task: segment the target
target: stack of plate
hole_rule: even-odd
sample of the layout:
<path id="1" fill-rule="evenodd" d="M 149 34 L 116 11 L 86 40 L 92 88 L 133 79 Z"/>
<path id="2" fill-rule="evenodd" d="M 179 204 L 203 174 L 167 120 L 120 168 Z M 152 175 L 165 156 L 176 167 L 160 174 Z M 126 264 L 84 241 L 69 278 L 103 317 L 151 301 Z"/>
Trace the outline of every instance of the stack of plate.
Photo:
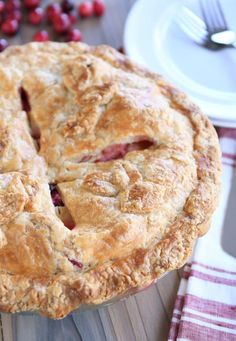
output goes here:
<path id="1" fill-rule="evenodd" d="M 170 81 L 190 95 L 191 98 L 197 103 L 213 122 L 216 126 L 232 127 L 236 127 L 236 48 L 228 48 L 216 51 L 211 51 L 194 43 L 179 27 L 175 19 L 184 4 L 200 16 L 199 2 L 193 0 L 139 0 L 135 4 L 130 12 L 126 24 L 124 36 L 125 51 L 131 58 L 153 70 L 166 76 Z M 235 18 L 236 8 L 236 0 L 221 1 L 221 3 L 228 23 L 231 29 L 236 31 L 236 22 Z"/>

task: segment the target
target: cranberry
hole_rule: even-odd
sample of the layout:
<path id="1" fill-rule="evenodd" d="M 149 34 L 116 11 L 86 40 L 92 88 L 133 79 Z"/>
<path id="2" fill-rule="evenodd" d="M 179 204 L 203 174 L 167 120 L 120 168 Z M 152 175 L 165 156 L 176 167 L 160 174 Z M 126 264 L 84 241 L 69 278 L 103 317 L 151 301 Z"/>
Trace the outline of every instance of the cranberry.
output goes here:
<path id="1" fill-rule="evenodd" d="M 16 9 L 20 9 L 21 5 L 21 1 L 17 0 L 8 0 L 5 4 L 5 10 L 9 12 L 10 12 Z"/>
<path id="2" fill-rule="evenodd" d="M 59 193 L 53 193 L 52 196 L 52 198 L 54 206 L 64 206 L 63 201 L 62 203 L 61 197 Z"/>
<path id="3" fill-rule="evenodd" d="M 18 21 L 19 23 L 22 19 L 22 14 L 20 10 L 13 10 L 15 11 L 8 12 L 6 16 L 6 19 L 14 19 Z"/>
<path id="4" fill-rule="evenodd" d="M 83 263 L 77 261 L 73 259 L 69 259 L 70 262 L 74 265 L 81 269 L 83 268 Z"/>
<path id="5" fill-rule="evenodd" d="M 63 0 L 61 4 L 61 5 L 63 12 L 68 13 L 74 9 L 74 1 L 72 0 Z"/>
<path id="6" fill-rule="evenodd" d="M 47 16 L 49 21 L 52 22 L 54 19 L 55 18 L 62 13 L 61 6 L 57 3 L 52 3 L 54 4 L 50 4 L 47 8 Z"/>
<path id="7" fill-rule="evenodd" d="M 67 35 L 67 39 L 65 40 L 69 41 L 73 41 L 78 42 L 82 40 L 82 35 L 80 30 L 75 28 L 74 28 L 70 30 Z"/>
<path id="8" fill-rule="evenodd" d="M 64 13 L 61 13 L 61 14 L 55 17 L 53 21 L 53 26 L 56 32 L 61 34 L 66 32 L 70 29 L 71 23 L 68 15 Z"/>
<path id="9" fill-rule="evenodd" d="M 49 184 L 49 189 L 51 193 L 56 190 L 56 185 L 52 183 Z"/>
<path id="10" fill-rule="evenodd" d="M 86 18 L 84 17 L 89 17 L 93 15 L 93 6 L 91 2 L 89 1 L 83 1 L 79 6 L 79 12 L 80 16 Z"/>
<path id="11" fill-rule="evenodd" d="M 0 52 L 1 52 L 7 48 L 8 46 L 8 42 L 4 39 L 0 39 Z"/>
<path id="12" fill-rule="evenodd" d="M 29 101 L 29 97 L 27 91 L 22 87 L 20 87 L 19 90 L 19 94 L 20 94 L 22 110 L 26 112 L 27 113 L 29 113 L 31 110 L 31 106 Z"/>
<path id="13" fill-rule="evenodd" d="M 47 31 L 43 30 L 41 31 L 39 31 L 34 34 L 33 39 L 34 41 L 39 42 L 44 42 L 49 41 L 49 35 Z"/>
<path id="14" fill-rule="evenodd" d="M 105 5 L 103 1 L 104 0 L 94 0 L 93 3 L 93 10 L 96 16 L 102 16 L 104 14 L 105 10 Z"/>
<path id="15" fill-rule="evenodd" d="M 71 24 L 74 24 L 77 20 L 78 17 L 77 12 L 76 10 L 73 10 L 68 13 L 68 14 Z"/>
<path id="16" fill-rule="evenodd" d="M 2 32 L 8 35 L 12 35 L 16 34 L 19 28 L 19 24 L 17 20 L 13 19 L 6 19 L 3 23 L 1 27 L 2 28 Z"/>
<path id="17" fill-rule="evenodd" d="M 54 206 L 64 206 L 64 204 L 58 191 L 57 190 L 56 185 L 53 184 L 49 184 L 50 192 L 51 192 L 51 196 Z"/>
<path id="18" fill-rule="evenodd" d="M 25 7 L 29 8 L 27 9 L 32 9 L 37 7 L 39 6 L 41 1 L 39 0 L 24 0 L 24 3 Z"/>
<path id="19" fill-rule="evenodd" d="M 66 227 L 71 230 L 73 230 L 75 227 L 75 223 L 71 221 L 67 221 L 65 222 L 66 221 L 63 222 Z"/>
<path id="20" fill-rule="evenodd" d="M 36 25 L 40 24 L 43 20 L 43 16 L 44 12 L 42 8 L 40 7 L 38 7 L 29 12 L 29 18 L 28 18 L 30 23 L 34 25 Z"/>
<path id="21" fill-rule="evenodd" d="M 2 1 L 0 1 L 0 13 L 3 13 L 5 8 L 5 3 Z"/>

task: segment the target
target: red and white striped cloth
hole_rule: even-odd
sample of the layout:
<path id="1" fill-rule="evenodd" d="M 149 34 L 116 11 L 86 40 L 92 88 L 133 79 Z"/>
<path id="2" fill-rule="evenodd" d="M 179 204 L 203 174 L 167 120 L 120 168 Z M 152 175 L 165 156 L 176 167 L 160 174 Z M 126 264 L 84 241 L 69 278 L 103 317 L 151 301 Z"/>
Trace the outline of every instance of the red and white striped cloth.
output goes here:
<path id="1" fill-rule="evenodd" d="M 219 341 L 236 341 L 236 259 L 224 251 L 222 247 L 222 234 L 224 227 L 224 221 L 229 195 L 232 200 L 232 191 L 233 179 L 235 183 L 236 171 L 236 129 L 227 129 L 221 128 L 219 131 L 220 142 L 222 151 L 222 163 L 223 165 L 221 202 L 213 218 L 211 230 L 206 235 L 197 241 L 191 261 L 185 265 L 175 304 L 168 341 L 206 341 L 210 340 Z M 233 196 L 235 196 L 235 211 L 236 209 L 236 189 Z M 236 248 L 236 239 L 235 241 L 235 250 Z"/>

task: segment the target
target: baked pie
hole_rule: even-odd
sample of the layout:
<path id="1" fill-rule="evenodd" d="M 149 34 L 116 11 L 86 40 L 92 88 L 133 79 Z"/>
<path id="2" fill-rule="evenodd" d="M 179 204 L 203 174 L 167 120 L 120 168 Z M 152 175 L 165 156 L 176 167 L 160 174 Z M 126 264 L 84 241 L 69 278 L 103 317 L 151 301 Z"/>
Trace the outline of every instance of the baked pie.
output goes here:
<path id="1" fill-rule="evenodd" d="M 50 42 L 11 47 L 0 55 L 0 282 L 0 310 L 6 312 L 35 311 L 52 318 L 62 318 L 81 305 L 98 304 L 116 297 L 147 286 L 166 272 L 182 266 L 190 254 L 195 240 L 206 232 L 218 199 L 220 183 L 220 151 L 216 133 L 208 119 L 184 94 L 169 84 L 160 76 L 150 72 L 132 62 L 128 58 L 107 46 L 90 47 L 79 43 L 57 43 Z"/>

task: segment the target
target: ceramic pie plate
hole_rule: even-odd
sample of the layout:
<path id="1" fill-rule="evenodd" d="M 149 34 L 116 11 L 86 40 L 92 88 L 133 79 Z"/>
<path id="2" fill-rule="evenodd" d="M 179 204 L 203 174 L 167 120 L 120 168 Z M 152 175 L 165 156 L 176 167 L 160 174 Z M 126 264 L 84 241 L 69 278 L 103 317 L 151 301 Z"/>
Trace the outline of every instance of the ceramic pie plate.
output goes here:
<path id="1" fill-rule="evenodd" d="M 106 307 L 125 300 L 129 298 L 129 297 L 137 294 L 147 289 L 156 283 L 168 274 L 168 272 L 158 278 L 154 280 L 151 284 L 142 288 L 133 288 L 124 294 L 117 296 L 114 298 L 103 303 L 99 304 L 90 304 L 82 305 L 77 309 L 71 312 L 68 316 L 72 314 L 90 310 L 95 310 Z M 13 313 L 13 315 L 19 315 L 28 316 L 37 315 L 42 316 L 36 311 L 27 311 L 29 312 L 25 312 Z"/>

